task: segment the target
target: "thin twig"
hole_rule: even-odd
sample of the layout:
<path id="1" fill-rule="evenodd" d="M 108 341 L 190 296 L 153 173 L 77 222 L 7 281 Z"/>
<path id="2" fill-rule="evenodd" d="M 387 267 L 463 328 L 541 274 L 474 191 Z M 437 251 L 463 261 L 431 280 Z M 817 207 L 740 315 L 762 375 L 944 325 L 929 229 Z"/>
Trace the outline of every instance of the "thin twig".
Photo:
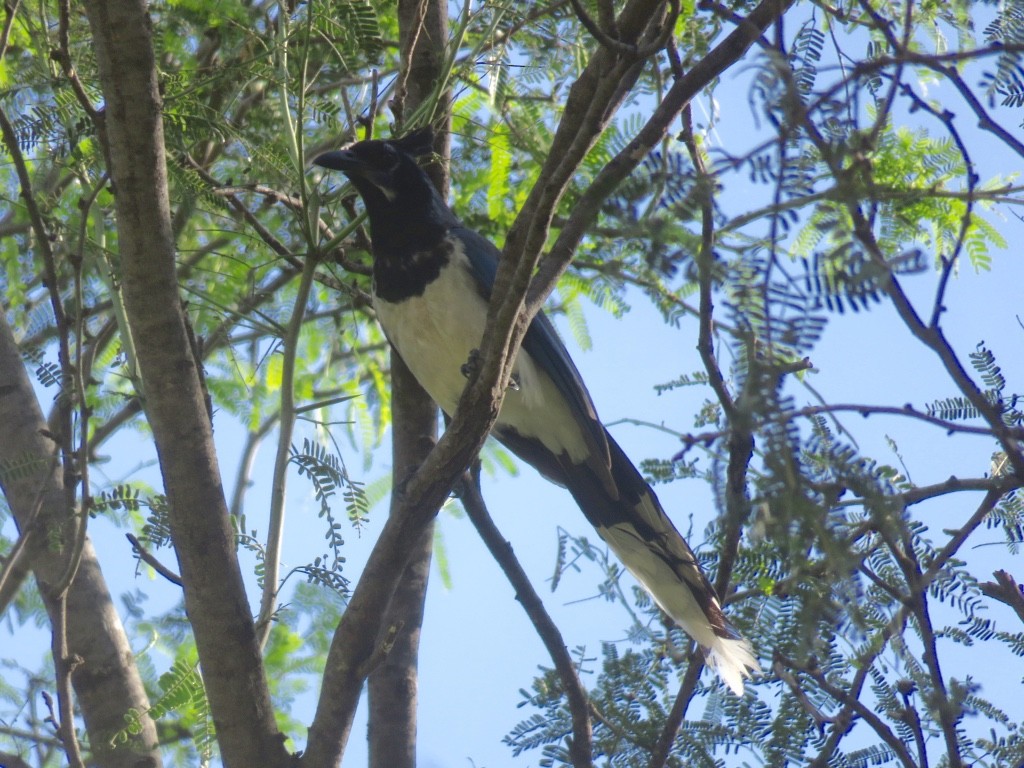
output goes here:
<path id="1" fill-rule="evenodd" d="M 95 108 L 78 75 L 72 60 L 70 50 L 70 0 L 60 0 L 58 7 L 59 11 L 58 32 L 58 47 L 51 55 L 61 66 L 79 103 L 97 129 L 102 128 L 102 119 L 99 113 Z"/>
<path id="2" fill-rule="evenodd" d="M 85 768 L 75 727 L 74 704 L 71 678 L 74 671 L 83 661 L 80 657 L 69 655 L 67 635 L 67 593 L 64 589 L 56 598 L 56 604 L 53 612 L 52 643 L 52 652 L 55 669 L 58 700 L 57 713 L 52 714 L 71 768 Z"/>
<path id="3" fill-rule="evenodd" d="M 823 691 L 866 722 L 890 748 L 905 768 L 919 768 L 905 745 L 884 722 L 875 711 L 860 701 L 859 696 L 853 689 L 849 691 L 831 683 L 816 665 L 799 665 L 779 654 L 778 659 L 789 667 L 800 670 L 811 677 Z"/>
<path id="4" fill-rule="evenodd" d="M 969 537 L 983 522 L 1005 493 L 1002 489 L 993 488 L 988 491 L 971 518 L 952 535 L 947 543 L 940 551 L 936 553 L 927 570 L 920 575 L 922 589 L 932 582 L 951 558 L 956 554 Z"/>
<path id="5" fill-rule="evenodd" d="M 4 5 L 7 12 L 3 29 L 0 33 L 0 61 L 4 57 L 9 43 L 10 37 L 20 4 L 20 0 L 12 0 Z"/>
<path id="6" fill-rule="evenodd" d="M 996 582 L 984 582 L 979 585 L 982 593 L 1011 607 L 1024 623 L 1024 592 L 1021 587 L 1010 574 L 1003 570 L 998 570 L 993 573 Z"/>
<path id="7" fill-rule="evenodd" d="M 959 433 L 994 436 L 993 431 L 990 427 L 979 427 L 946 420 L 915 409 L 912 405 L 907 404 L 902 407 L 852 404 L 829 404 L 817 406 L 809 406 L 786 413 L 785 418 L 811 416 L 824 413 L 853 412 L 866 417 L 873 415 L 890 415 L 910 417 L 944 429 L 948 433 Z M 1024 428 L 1007 427 L 1008 433 L 1024 440 Z"/>
<path id="8" fill-rule="evenodd" d="M 459 496 L 475 528 L 513 587 L 519 601 L 549 653 L 566 693 L 573 724 L 573 737 L 569 747 L 573 765 L 577 768 L 590 768 L 592 764 L 592 727 L 589 715 L 589 700 L 558 628 L 545 609 L 541 600 L 515 555 L 510 544 L 500 533 L 488 511 L 479 486 L 479 461 L 462 479 L 459 484 Z"/>
<path id="9" fill-rule="evenodd" d="M 663 768 L 666 764 L 677 734 L 684 720 L 686 711 L 696 692 L 697 683 L 704 668 L 704 660 L 702 654 L 694 648 L 689 657 L 689 664 L 674 699 L 673 706 L 663 726 L 649 764 L 649 768 Z"/>
<path id="10" fill-rule="evenodd" d="M 304 315 L 316 272 L 317 259 L 315 253 L 308 253 L 306 259 L 298 290 L 295 298 L 291 317 L 283 341 L 282 377 L 278 418 L 279 428 L 277 452 L 274 466 L 266 548 L 264 555 L 264 578 L 260 609 L 256 624 L 258 641 L 261 648 L 267 643 L 271 628 L 271 619 L 276 608 L 281 550 L 283 543 L 285 514 L 287 473 L 291 458 L 291 439 L 295 422 L 294 378 L 300 337 Z"/>
<path id="11" fill-rule="evenodd" d="M 930 706 L 939 724 L 944 739 L 949 765 L 955 768 L 963 766 L 960 742 L 957 729 L 962 705 L 956 705 L 951 701 L 939 660 L 937 642 L 930 611 L 927 586 L 929 581 L 923 573 L 910 531 L 906 527 L 891 535 L 885 528 L 880 528 L 879 532 L 891 553 L 893 559 L 901 571 L 907 586 L 907 592 L 902 601 L 913 616 L 923 648 L 922 659 L 927 670 L 933 690 L 930 699 Z"/>
<path id="12" fill-rule="evenodd" d="M 127 532 L 126 537 L 132 545 L 134 550 L 143 561 L 149 565 L 158 573 L 166 579 L 180 588 L 183 584 L 181 577 L 165 566 L 153 555 L 144 546 L 133 534 Z"/>

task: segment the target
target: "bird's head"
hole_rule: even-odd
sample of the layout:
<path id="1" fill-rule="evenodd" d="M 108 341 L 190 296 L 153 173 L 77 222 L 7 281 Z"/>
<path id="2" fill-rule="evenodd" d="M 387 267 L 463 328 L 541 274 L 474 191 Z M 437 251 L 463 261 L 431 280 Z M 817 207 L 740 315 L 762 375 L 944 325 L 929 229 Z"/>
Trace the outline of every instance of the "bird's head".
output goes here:
<path id="1" fill-rule="evenodd" d="M 433 132 L 427 128 L 414 131 L 399 139 L 387 140 L 367 140 L 354 143 L 343 149 L 324 153 L 313 159 L 313 164 L 331 170 L 338 170 L 345 174 L 364 200 L 375 240 L 388 237 L 395 226 L 443 230 L 457 222 L 425 172 L 417 163 L 417 159 L 433 152 Z"/>
<path id="2" fill-rule="evenodd" d="M 331 170 L 341 171 L 348 177 L 365 198 L 380 196 L 389 201 L 394 201 L 407 186 L 418 186 L 425 175 L 417 164 L 417 158 L 428 155 L 432 152 L 433 134 L 430 129 L 420 129 L 396 140 L 367 140 L 354 143 L 343 149 L 324 153 L 313 159 L 313 164 Z"/>

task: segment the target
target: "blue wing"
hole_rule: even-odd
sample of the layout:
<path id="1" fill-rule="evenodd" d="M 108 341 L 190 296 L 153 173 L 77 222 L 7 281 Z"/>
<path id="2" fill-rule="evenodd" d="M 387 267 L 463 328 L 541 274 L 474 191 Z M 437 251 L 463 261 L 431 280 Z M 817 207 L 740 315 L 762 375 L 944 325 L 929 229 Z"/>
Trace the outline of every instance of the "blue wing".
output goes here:
<path id="1" fill-rule="evenodd" d="M 596 461 L 597 465 L 610 463 L 609 452 L 606 433 L 598 418 L 590 396 L 575 365 L 549 319 L 541 311 L 534 319 L 524 338 L 522 346 L 552 380 L 572 411 L 576 421 L 586 435 L 591 447 L 603 460 Z M 496 275 L 500 253 L 490 241 L 470 229 L 458 227 L 450 230 L 449 234 L 462 242 L 465 254 L 473 270 L 482 297 L 489 302 Z"/>

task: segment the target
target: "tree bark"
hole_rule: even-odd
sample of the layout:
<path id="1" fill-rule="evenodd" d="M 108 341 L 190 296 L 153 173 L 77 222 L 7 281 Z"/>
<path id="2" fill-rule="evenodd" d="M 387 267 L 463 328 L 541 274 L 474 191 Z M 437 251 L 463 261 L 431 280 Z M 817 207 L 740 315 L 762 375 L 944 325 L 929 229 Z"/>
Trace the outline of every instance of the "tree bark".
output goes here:
<path id="1" fill-rule="evenodd" d="M 288 756 L 274 718 L 265 674 L 237 557 L 197 364 L 187 335 L 175 274 L 175 248 L 171 226 L 161 108 L 150 21 L 144 0 L 90 0 L 86 5 L 105 102 L 105 127 L 110 175 L 115 191 L 118 236 L 126 311 L 136 341 L 146 414 L 154 435 L 170 512 L 171 532 L 184 585 L 185 605 L 196 641 L 203 676 L 224 764 L 239 768 L 286 765 Z"/>
<path id="2" fill-rule="evenodd" d="M 394 643 L 382 664 L 374 670 L 368 681 L 369 715 L 369 768 L 416 768 L 418 651 L 433 544 L 433 525 L 431 521 L 414 545 L 412 555 L 388 608 L 384 632 L 396 631 Z M 444 63 L 447 34 L 447 7 L 441 0 L 399 0 L 399 30 L 405 94 L 398 94 L 406 114 L 413 113 L 430 98 Z M 419 385 L 396 353 L 392 352 L 393 451 L 394 483 L 399 484 L 414 473 L 433 447 L 437 436 L 437 407 Z M 428 170 L 437 188 L 447 195 L 448 175 L 450 100 L 446 92 L 438 101 L 434 111 L 435 149 L 445 162 L 432 165 Z M 392 513 L 398 513 L 399 505 L 393 500 Z"/>
<path id="3" fill-rule="evenodd" d="M 113 603 L 91 543 L 86 539 L 77 575 L 69 586 L 66 601 L 67 646 L 69 658 L 77 658 L 71 678 L 88 734 L 93 763 L 104 768 L 157 768 L 161 763 L 154 723 L 144 714 L 139 719 L 142 731 L 116 747 L 111 745 L 111 737 L 125 727 L 125 715 L 131 708 L 142 714 L 150 707 L 123 625 Z M 17 462 L 24 471 L 0 473 L 0 482 L 21 536 L 28 536 L 25 560 L 32 568 L 53 625 L 58 605 L 49 586 L 61 580 L 69 557 L 75 512 L 67 507 L 62 469 L 54 458 L 57 446 L 48 435 L 47 425 L 3 311 L 0 306 L 0 421 L 5 439 L 0 440 L 0 467 L 13 467 Z M 55 539 L 64 543 L 58 550 L 49 546 Z"/>
<path id="4" fill-rule="evenodd" d="M 369 720 L 368 724 L 369 768 L 413 768 L 416 764 L 416 721 L 418 678 L 418 651 L 432 551 L 433 523 L 423 530 L 388 608 L 383 632 L 396 632 L 394 642 L 383 662 L 371 674 L 368 682 Z M 437 407 L 420 387 L 396 353 L 392 352 L 392 378 L 394 483 L 399 483 L 414 472 L 435 442 L 437 433 Z"/>

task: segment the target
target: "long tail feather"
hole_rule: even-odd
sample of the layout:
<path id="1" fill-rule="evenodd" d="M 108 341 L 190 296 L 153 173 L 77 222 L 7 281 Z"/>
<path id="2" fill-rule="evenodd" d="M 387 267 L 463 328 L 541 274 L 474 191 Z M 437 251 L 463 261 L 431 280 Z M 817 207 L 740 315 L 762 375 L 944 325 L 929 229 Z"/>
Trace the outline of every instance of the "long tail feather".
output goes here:
<path id="1" fill-rule="evenodd" d="M 654 493 L 619 446 L 608 436 L 611 458 L 611 472 L 619 493 L 619 499 L 612 499 L 603 485 L 586 466 L 567 468 L 567 485 L 587 517 L 625 566 L 641 583 L 663 610 L 704 649 L 707 661 L 734 693 L 742 696 L 744 679 L 760 669 L 750 643 L 738 636 L 728 623 L 714 590 L 699 565 L 693 552 L 667 516 Z"/>

